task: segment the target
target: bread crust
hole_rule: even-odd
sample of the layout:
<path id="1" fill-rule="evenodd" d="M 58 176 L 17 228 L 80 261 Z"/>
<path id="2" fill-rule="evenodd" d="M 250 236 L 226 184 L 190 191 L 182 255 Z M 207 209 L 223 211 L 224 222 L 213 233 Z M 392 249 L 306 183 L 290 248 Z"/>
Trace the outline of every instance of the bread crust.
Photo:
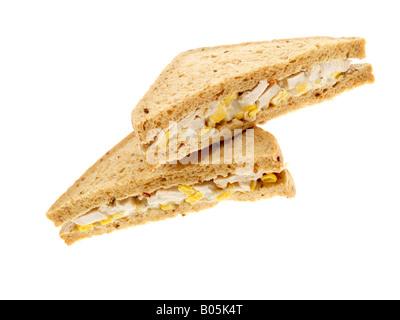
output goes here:
<path id="1" fill-rule="evenodd" d="M 232 93 L 253 89 L 260 80 L 269 79 L 281 79 L 305 69 L 309 69 L 313 65 L 333 60 L 360 59 L 365 58 L 365 39 L 356 37 L 335 38 L 327 37 L 307 37 L 309 38 L 286 39 L 258 42 L 253 42 L 189 50 L 178 55 L 162 72 L 132 112 L 132 124 L 141 144 L 149 143 L 151 138 L 147 133 L 151 130 L 167 129 L 170 121 L 180 121 L 186 116 L 200 110 L 205 110 L 213 102 Z"/>

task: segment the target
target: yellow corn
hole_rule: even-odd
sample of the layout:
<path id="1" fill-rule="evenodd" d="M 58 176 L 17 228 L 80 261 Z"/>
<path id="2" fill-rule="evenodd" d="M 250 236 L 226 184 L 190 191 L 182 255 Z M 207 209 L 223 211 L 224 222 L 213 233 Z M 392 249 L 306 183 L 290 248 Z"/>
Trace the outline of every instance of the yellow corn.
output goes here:
<path id="1" fill-rule="evenodd" d="M 257 184 L 257 180 L 252 180 L 250 185 L 250 189 L 251 191 L 255 191 Z"/>
<path id="2" fill-rule="evenodd" d="M 160 203 L 160 208 L 165 211 L 172 210 L 173 208 L 172 204 L 162 205 Z"/>
<path id="3" fill-rule="evenodd" d="M 183 193 L 189 195 L 193 195 L 196 191 L 196 190 L 189 186 L 183 185 L 182 185 L 178 187 L 178 190 Z"/>
<path id="4" fill-rule="evenodd" d="M 225 99 L 223 101 L 224 104 L 227 108 L 232 102 L 232 101 L 238 97 L 238 93 L 234 93 L 232 94 Z"/>
<path id="5" fill-rule="evenodd" d="M 284 89 L 282 89 L 276 94 L 271 101 L 271 104 L 275 105 L 275 106 L 279 104 L 283 101 L 287 99 L 289 95 L 288 94 Z"/>
<path id="6" fill-rule="evenodd" d="M 197 199 L 196 199 L 191 196 L 189 197 L 188 197 L 185 201 L 191 204 L 193 204 L 197 202 Z"/>
<path id="7" fill-rule="evenodd" d="M 335 79 L 339 79 L 338 78 L 341 74 L 341 72 L 336 72 L 331 76 Z"/>
<path id="8" fill-rule="evenodd" d="M 170 136 L 170 132 L 168 131 L 167 131 L 161 140 L 158 145 L 159 148 L 163 150 L 167 149 L 169 141 Z"/>
<path id="9" fill-rule="evenodd" d="M 255 109 L 254 109 L 249 112 L 249 116 L 252 118 L 255 118 L 257 114 L 260 110 L 257 108 Z"/>
<path id="10" fill-rule="evenodd" d="M 274 174 L 266 174 L 261 177 L 261 179 L 264 184 L 267 183 L 275 183 L 277 180 L 277 176 Z"/>
<path id="11" fill-rule="evenodd" d="M 113 218 L 111 219 L 117 220 L 115 219 L 119 219 L 123 217 L 124 217 L 124 213 L 117 213 L 111 216 Z"/>
<path id="12" fill-rule="evenodd" d="M 113 220 L 113 218 L 111 217 L 108 218 L 100 221 L 100 222 L 102 225 L 106 225 L 112 222 Z"/>
<path id="13" fill-rule="evenodd" d="M 231 193 L 232 192 L 229 191 L 222 193 L 215 198 L 219 201 L 223 201 L 226 200 L 230 197 Z"/>
<path id="14" fill-rule="evenodd" d="M 87 225 L 83 226 L 77 225 L 77 228 L 81 231 L 86 231 L 94 227 L 94 225 L 92 224 Z"/>
<path id="15" fill-rule="evenodd" d="M 297 85 L 296 84 L 295 90 L 297 95 L 301 95 L 307 92 L 308 91 L 308 87 L 307 83 L 302 83 Z"/>
<path id="16" fill-rule="evenodd" d="M 222 121 L 225 117 L 226 116 L 226 112 L 223 105 L 220 103 L 217 108 L 217 110 L 210 118 L 214 123 L 218 123 Z"/>
<path id="17" fill-rule="evenodd" d="M 199 200 L 203 198 L 203 194 L 201 192 L 197 191 L 197 192 L 186 199 L 186 203 L 187 202 L 191 204 L 192 204 L 196 203 Z"/>
<path id="18" fill-rule="evenodd" d="M 198 191 L 192 196 L 196 199 L 199 200 L 203 198 L 204 197 L 202 193 Z"/>
<path id="19" fill-rule="evenodd" d="M 241 111 L 237 113 L 236 112 L 235 118 L 239 120 L 243 119 L 245 114 L 243 113 L 245 112 Z"/>
<path id="20" fill-rule="evenodd" d="M 256 105 L 249 105 L 251 106 L 247 106 L 243 108 L 244 113 L 245 112 L 249 111 L 249 112 L 254 110 L 257 109 Z"/>

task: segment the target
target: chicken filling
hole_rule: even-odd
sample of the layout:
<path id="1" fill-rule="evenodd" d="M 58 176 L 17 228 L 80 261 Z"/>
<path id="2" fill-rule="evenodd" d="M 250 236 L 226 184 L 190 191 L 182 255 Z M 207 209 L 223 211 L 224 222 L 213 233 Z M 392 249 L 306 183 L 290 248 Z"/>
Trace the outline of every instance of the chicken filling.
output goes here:
<path id="1" fill-rule="evenodd" d="M 249 91 L 241 93 L 234 93 L 225 98 L 221 101 L 214 102 L 203 114 L 198 113 L 192 114 L 168 129 L 160 131 L 150 146 L 154 148 L 158 147 L 158 151 L 165 152 L 169 147 L 169 141 L 176 141 L 179 147 L 183 147 L 190 139 L 206 138 L 211 138 L 216 134 L 220 134 L 215 129 L 216 124 L 223 122 L 229 122 L 235 119 L 245 121 L 255 121 L 258 115 L 261 111 L 273 106 L 278 106 L 290 97 L 302 95 L 315 88 L 326 86 L 331 86 L 338 82 L 342 74 L 350 71 L 351 60 L 333 61 L 315 65 L 309 70 L 300 72 L 281 80 L 261 80 L 256 87 Z"/>

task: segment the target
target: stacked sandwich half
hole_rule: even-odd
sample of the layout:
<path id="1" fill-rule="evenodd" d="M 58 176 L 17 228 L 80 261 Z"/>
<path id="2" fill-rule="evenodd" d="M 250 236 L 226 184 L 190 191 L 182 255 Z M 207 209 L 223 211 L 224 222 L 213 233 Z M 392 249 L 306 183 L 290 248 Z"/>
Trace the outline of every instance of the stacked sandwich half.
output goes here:
<path id="1" fill-rule="evenodd" d="M 315 37 L 258 42 L 196 49 L 179 54 L 164 70 L 132 112 L 132 120 L 134 131 L 101 158 L 78 179 L 53 205 L 47 213 L 47 217 L 57 226 L 61 226 L 60 236 L 69 245 L 78 240 L 149 222 L 156 221 L 212 207 L 225 200 L 244 201 L 260 200 L 276 196 L 294 197 L 295 189 L 293 179 L 285 166 L 279 145 L 274 137 L 256 126 L 286 113 L 327 100 L 347 90 L 374 81 L 370 64 L 352 64 L 351 59 L 361 59 L 365 57 L 365 40 L 360 38 L 344 38 Z"/>

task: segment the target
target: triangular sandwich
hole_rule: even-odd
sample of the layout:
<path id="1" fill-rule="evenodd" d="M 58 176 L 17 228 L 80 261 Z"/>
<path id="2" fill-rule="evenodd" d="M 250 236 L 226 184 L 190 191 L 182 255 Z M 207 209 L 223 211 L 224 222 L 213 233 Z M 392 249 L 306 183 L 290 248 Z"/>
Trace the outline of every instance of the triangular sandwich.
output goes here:
<path id="1" fill-rule="evenodd" d="M 67 190 L 53 205 L 47 213 L 47 217 L 57 226 L 61 226 L 60 236 L 69 245 L 79 240 L 150 222 L 157 221 L 212 207 L 224 200 L 252 201 L 278 196 L 294 197 L 295 187 L 291 175 L 285 168 L 282 154 L 275 137 L 259 128 L 254 128 L 225 141 L 224 143 L 211 146 L 207 149 L 187 157 L 188 163 L 167 164 L 159 166 L 156 170 L 151 172 L 146 169 L 144 156 L 140 149 L 138 138 L 133 132 L 102 157 Z"/>
<path id="2" fill-rule="evenodd" d="M 322 37 L 310 37 L 238 44 L 196 49 L 181 53 L 167 66 L 132 112 L 133 127 L 138 136 L 143 149 L 147 154 L 146 160 L 153 168 L 163 163 L 182 158 L 192 152 L 201 149 L 201 143 L 194 141 L 199 137 L 222 137 L 219 133 L 222 129 L 239 129 L 243 130 L 298 109 L 330 99 L 343 92 L 374 81 L 371 64 L 352 64 L 351 59 L 363 59 L 365 55 L 365 40 L 357 37 L 340 38 Z M 169 141 L 178 141 L 171 145 Z"/>

